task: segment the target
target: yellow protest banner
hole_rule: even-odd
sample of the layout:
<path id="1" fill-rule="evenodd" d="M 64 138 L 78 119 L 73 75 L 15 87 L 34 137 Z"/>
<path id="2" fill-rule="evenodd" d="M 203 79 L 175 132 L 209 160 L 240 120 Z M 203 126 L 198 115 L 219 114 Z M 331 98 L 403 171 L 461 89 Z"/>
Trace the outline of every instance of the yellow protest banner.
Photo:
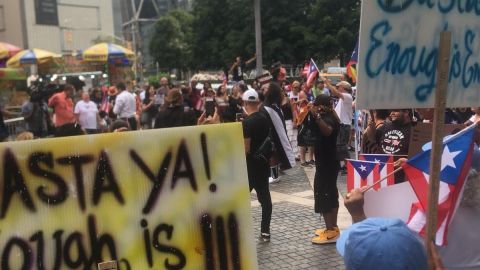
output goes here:
<path id="1" fill-rule="evenodd" d="M 120 269 L 257 269 L 257 264 L 250 210 L 250 198 L 246 170 L 241 124 L 220 125 L 119 133 L 17 142 L 0 144 L 0 269 L 95 269 L 98 262 L 116 260 Z"/>

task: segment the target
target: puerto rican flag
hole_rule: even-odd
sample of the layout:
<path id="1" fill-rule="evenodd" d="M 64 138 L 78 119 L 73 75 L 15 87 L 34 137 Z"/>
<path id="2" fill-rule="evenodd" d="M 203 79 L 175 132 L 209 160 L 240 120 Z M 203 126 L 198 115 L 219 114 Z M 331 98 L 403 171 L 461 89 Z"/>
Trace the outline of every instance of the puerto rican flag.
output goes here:
<path id="1" fill-rule="evenodd" d="M 355 47 L 352 53 L 351 58 L 347 65 L 347 74 L 351 79 L 352 77 L 353 82 L 356 82 L 357 80 L 357 71 L 355 66 L 357 65 L 358 59 L 358 46 L 359 44 L 358 39 Z"/>
<path id="2" fill-rule="evenodd" d="M 380 183 L 380 188 L 386 187 L 395 184 L 393 170 L 394 172 L 394 157 L 393 155 L 383 154 L 359 154 L 359 159 L 362 160 L 378 163 L 379 165 L 379 179 L 375 180 L 377 181 L 384 178 L 388 176 L 388 178 Z"/>
<path id="3" fill-rule="evenodd" d="M 436 239 L 435 241 L 437 245 L 446 245 L 448 227 L 458 205 L 459 199 L 463 190 L 463 185 L 471 165 L 471 159 L 474 147 L 473 137 L 477 125 L 472 125 L 449 138 L 444 140 L 443 145 L 443 151 L 441 164 L 440 183 L 438 206 L 438 217 Z M 423 236 L 425 235 L 427 220 L 426 216 L 428 204 L 429 176 L 429 168 L 431 148 L 414 157 L 404 164 L 403 168 L 412 187 L 418 198 L 419 202 L 413 205 L 411 211 L 410 218 L 407 224 L 409 228 Z"/>
<path id="4" fill-rule="evenodd" d="M 349 192 L 354 189 L 372 185 L 374 182 L 379 180 L 379 164 L 374 162 L 365 161 L 357 160 L 352 160 L 346 159 L 347 175 L 347 191 Z M 380 187 L 377 185 L 373 188 L 377 189 Z"/>
<path id="5" fill-rule="evenodd" d="M 316 78 L 317 77 L 319 72 L 317 67 L 313 59 L 310 60 L 309 68 L 307 76 L 307 87 L 310 88 L 313 86 L 313 83 Z"/>

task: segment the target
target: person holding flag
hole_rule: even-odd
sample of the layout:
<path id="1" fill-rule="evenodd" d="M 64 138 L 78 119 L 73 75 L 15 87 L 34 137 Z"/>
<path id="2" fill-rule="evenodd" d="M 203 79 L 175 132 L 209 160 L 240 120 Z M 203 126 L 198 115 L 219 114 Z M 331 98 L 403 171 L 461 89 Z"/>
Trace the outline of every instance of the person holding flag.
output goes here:
<path id="1" fill-rule="evenodd" d="M 338 137 L 337 144 L 337 157 L 339 161 L 343 161 L 346 159 L 350 158 L 349 150 L 350 132 L 352 126 L 353 120 L 353 105 L 352 88 L 351 84 L 345 81 L 341 81 L 336 84 L 336 86 L 333 86 L 330 81 L 323 78 L 320 78 L 325 81 L 327 87 L 330 91 L 332 95 L 338 98 L 337 104 L 335 107 L 335 111 L 339 118 L 341 124 Z M 342 174 L 346 174 L 346 168 L 345 165 L 342 169 Z"/>
<path id="2" fill-rule="evenodd" d="M 480 141 L 480 131 L 477 126 L 465 129 L 454 135 L 445 138 L 443 145 L 442 163 L 440 175 L 440 194 L 438 204 L 438 214 L 439 222 L 437 229 L 435 242 L 441 246 L 437 254 L 434 242 L 430 243 L 432 250 L 432 259 L 435 269 L 480 269 L 480 263 L 480 236 L 475 230 L 480 224 L 480 173 L 480 150 L 477 145 Z M 426 210 L 428 191 L 430 152 L 431 144 L 426 144 L 423 148 L 423 152 L 409 160 L 405 160 L 402 166 L 420 202 L 413 205 L 411 214 L 406 226 L 401 220 L 389 219 L 367 218 L 363 209 L 363 194 L 372 186 L 350 191 L 345 197 L 345 205 L 350 213 L 355 224 L 345 231 L 337 242 L 337 249 L 344 258 L 347 268 L 366 269 L 385 269 L 386 264 L 388 269 L 426 269 L 426 260 L 424 251 L 419 251 L 418 247 L 422 244 L 409 235 L 414 232 L 424 235 L 427 221 Z M 380 250 L 392 250 L 396 253 L 382 252 L 381 256 L 374 257 L 370 255 Z M 363 248 L 361 253 L 356 248 L 360 243 Z M 400 235 L 404 235 L 396 241 L 391 241 Z M 396 263 L 392 263 L 391 259 L 395 259 Z M 397 250 L 410 251 L 406 253 Z"/>

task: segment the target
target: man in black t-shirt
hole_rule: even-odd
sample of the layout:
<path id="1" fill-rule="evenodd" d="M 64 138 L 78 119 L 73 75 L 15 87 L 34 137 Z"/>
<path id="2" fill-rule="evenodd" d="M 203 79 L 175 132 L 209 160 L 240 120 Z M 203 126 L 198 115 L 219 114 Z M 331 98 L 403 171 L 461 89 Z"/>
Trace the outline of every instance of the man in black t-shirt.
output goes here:
<path id="1" fill-rule="evenodd" d="M 409 146 L 411 129 L 412 125 L 410 114 L 410 110 L 406 109 L 399 110 L 392 110 L 390 114 L 391 122 L 388 122 L 378 129 L 381 133 L 379 142 L 380 148 L 382 153 L 386 154 L 397 155 L 408 155 Z"/>
<path id="2" fill-rule="evenodd" d="M 257 92 L 254 90 L 249 90 L 244 93 L 242 98 L 244 102 L 245 109 L 248 115 L 243 122 L 243 126 L 244 138 L 247 166 L 249 184 L 250 190 L 255 189 L 257 193 L 257 197 L 262 207 L 262 215 L 260 240 L 265 241 L 270 241 L 270 223 L 272 211 L 272 203 L 269 188 L 269 184 L 268 179 L 270 175 L 270 167 L 268 161 L 260 158 L 257 158 L 255 154 L 263 143 L 269 134 L 269 120 L 258 111 L 260 103 Z"/>
<path id="3" fill-rule="evenodd" d="M 245 71 L 246 66 L 256 60 L 256 56 L 254 55 L 255 56 L 245 62 L 243 62 L 241 57 L 239 55 L 236 59 L 236 60 L 231 67 L 229 71 L 230 74 L 231 72 L 233 76 L 232 80 L 236 82 L 244 81 L 243 74 Z"/>
<path id="4" fill-rule="evenodd" d="M 381 135 L 378 142 L 380 151 L 381 153 L 386 154 L 394 155 L 394 160 L 396 161 L 400 158 L 407 157 L 409 150 L 409 146 L 412 124 L 410 110 L 408 109 L 396 109 L 391 111 L 390 115 L 391 121 L 386 123 L 378 129 Z M 405 181 L 405 175 L 403 170 L 395 174 L 395 183 L 400 183 Z"/>
<path id="5" fill-rule="evenodd" d="M 336 144 L 338 135 L 340 130 L 340 120 L 333 109 L 331 97 L 320 93 L 316 98 L 311 109 L 315 124 L 313 128 L 314 134 L 316 134 L 315 155 L 316 170 L 314 178 L 314 198 L 315 202 L 314 207 L 315 213 L 319 213 L 323 216 L 325 223 L 325 229 L 319 229 L 315 230 L 316 237 L 312 238 L 312 243 L 317 244 L 325 244 L 335 242 L 340 235 L 340 233 L 337 222 L 339 204 L 338 197 L 337 179 L 340 168 L 340 161 L 337 157 L 337 148 Z"/>

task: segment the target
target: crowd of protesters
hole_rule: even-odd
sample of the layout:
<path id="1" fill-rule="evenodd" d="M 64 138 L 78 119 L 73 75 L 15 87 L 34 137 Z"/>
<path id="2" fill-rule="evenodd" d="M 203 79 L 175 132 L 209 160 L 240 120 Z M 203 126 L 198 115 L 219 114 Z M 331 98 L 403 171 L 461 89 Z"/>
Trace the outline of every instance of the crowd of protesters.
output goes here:
<path id="1" fill-rule="evenodd" d="M 334 85 L 330 80 L 321 77 L 311 85 L 304 81 L 287 81 L 285 69 L 278 63 L 271 67 L 269 80 L 255 80 L 250 86 L 243 82 L 243 69 L 255 59 L 244 62 L 238 57 L 231 68 L 235 82 L 230 92 L 225 83 L 214 89 L 210 83 L 204 82 L 201 88 L 197 82 L 192 82 L 188 85 L 170 85 L 167 78 L 162 78 L 159 84 L 139 88 L 131 82 L 121 82 L 108 88 L 95 88 L 90 91 L 75 91 L 72 85 L 67 85 L 62 92 L 54 94 L 47 100 L 29 100 L 21 107 L 28 131 L 18 135 L 16 140 L 25 140 L 53 135 L 58 137 L 75 135 L 188 126 L 216 123 L 243 122 L 244 141 L 250 190 L 255 189 L 262 209 L 260 241 L 269 241 L 272 206 L 269 185 L 280 181 L 280 172 L 298 165 L 302 167 L 315 167 L 314 187 L 315 211 L 325 220 L 325 228 L 316 230 L 311 243 L 320 244 L 336 242 L 340 236 L 337 220 L 339 205 L 339 195 L 337 187 L 338 173 L 346 173 L 345 162 L 350 156 L 356 125 L 354 118 L 356 89 L 346 77 Z M 364 115 L 365 128 L 361 138 L 361 153 L 391 154 L 400 157 L 408 155 L 411 129 L 416 122 L 432 122 L 432 110 L 397 109 L 368 111 Z M 446 124 L 472 124 L 480 121 L 480 108 L 466 109 L 446 109 Z M 356 190 L 350 198 L 346 198 L 347 208 L 359 222 L 366 219 L 363 213 L 363 196 Z M 368 220 L 372 223 L 366 228 L 397 227 L 409 234 L 404 224 L 385 220 Z M 410 246 L 420 250 L 421 246 L 409 235 Z M 423 250 L 415 253 L 423 268 Z M 340 253 L 349 253 L 348 244 L 342 243 Z M 395 176 L 396 182 L 406 181 L 401 173 Z"/>

